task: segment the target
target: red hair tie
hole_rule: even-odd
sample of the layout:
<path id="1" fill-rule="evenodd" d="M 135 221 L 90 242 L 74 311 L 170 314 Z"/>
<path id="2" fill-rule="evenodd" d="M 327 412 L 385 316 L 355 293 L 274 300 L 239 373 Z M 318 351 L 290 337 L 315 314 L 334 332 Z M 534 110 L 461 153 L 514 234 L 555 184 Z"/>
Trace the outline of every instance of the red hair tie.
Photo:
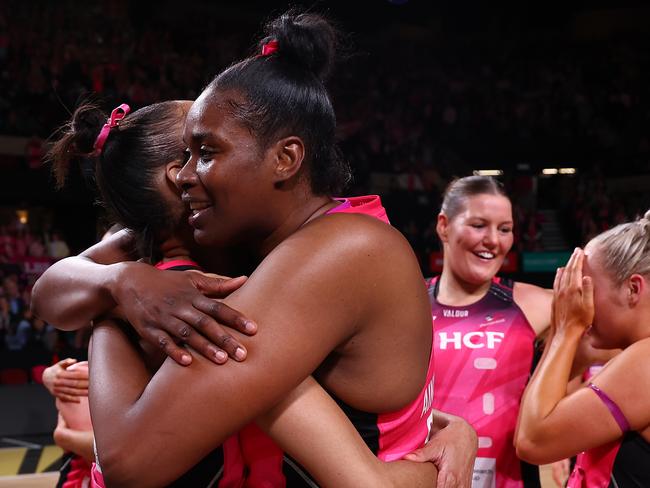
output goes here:
<path id="1" fill-rule="evenodd" d="M 117 126 L 119 121 L 123 119 L 130 111 L 129 105 L 125 104 L 121 104 L 112 111 L 110 117 L 100 131 L 93 146 L 97 155 L 101 154 L 102 151 L 111 129 Z"/>
<path id="2" fill-rule="evenodd" d="M 262 49 L 261 56 L 268 56 L 274 53 L 278 50 L 278 41 L 276 40 L 271 40 L 262 46 Z"/>

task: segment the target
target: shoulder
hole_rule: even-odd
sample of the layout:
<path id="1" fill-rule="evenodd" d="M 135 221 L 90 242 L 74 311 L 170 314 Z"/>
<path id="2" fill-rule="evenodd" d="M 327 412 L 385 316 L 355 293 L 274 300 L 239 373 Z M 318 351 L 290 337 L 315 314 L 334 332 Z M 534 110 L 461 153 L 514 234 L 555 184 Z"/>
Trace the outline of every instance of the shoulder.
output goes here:
<path id="1" fill-rule="evenodd" d="M 519 282 L 515 282 L 513 289 L 513 297 L 515 302 L 521 309 L 537 335 L 538 336 L 550 326 L 553 295 L 552 289 L 545 289 L 538 286 L 527 283 Z"/>
<path id="2" fill-rule="evenodd" d="M 418 262 L 407 240 L 396 230 L 389 225 L 370 217 L 352 214 L 334 214 L 312 221 L 283 241 L 268 255 L 251 276 L 247 285 L 264 282 L 269 286 L 281 286 L 285 291 L 289 285 L 297 295 L 309 301 L 330 296 L 338 302 L 345 301 L 353 302 L 358 309 L 364 303 L 374 308 L 378 301 L 396 299 L 398 293 L 407 293 L 414 289 L 416 295 L 427 294 Z"/>
<path id="3" fill-rule="evenodd" d="M 618 404 L 634 430 L 641 430 L 650 426 L 650 368 L 646 368 L 647 359 L 650 354 L 650 338 L 646 338 L 633 344 L 612 359 L 593 379 L 593 383 L 599 387 Z"/>
<path id="4" fill-rule="evenodd" d="M 341 260 L 358 259 L 368 262 L 380 258 L 395 258 L 400 265 L 406 261 L 417 262 L 415 256 L 408 242 L 402 234 L 390 225 L 368 216 L 359 214 L 333 214 L 317 219 L 298 231 L 279 246 L 278 250 L 285 246 L 289 247 L 304 246 L 312 249 L 316 246 L 324 256 L 335 255 Z M 384 263 L 385 266 L 394 266 L 393 263 Z"/>

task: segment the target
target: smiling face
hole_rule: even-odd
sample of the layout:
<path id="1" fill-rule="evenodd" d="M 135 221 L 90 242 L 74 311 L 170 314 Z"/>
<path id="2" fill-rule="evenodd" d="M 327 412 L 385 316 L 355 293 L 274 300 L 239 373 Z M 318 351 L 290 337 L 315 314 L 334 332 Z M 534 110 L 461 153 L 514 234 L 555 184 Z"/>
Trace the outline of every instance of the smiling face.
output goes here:
<path id="1" fill-rule="evenodd" d="M 438 217 L 437 231 L 444 248 L 444 267 L 461 281 L 477 286 L 487 283 L 496 275 L 513 243 L 513 227 L 512 208 L 509 199 L 501 195 L 480 194 L 465 198 L 464 208 L 450 220 L 442 212 Z"/>
<path id="2" fill-rule="evenodd" d="M 189 159 L 178 175 L 177 181 L 183 192 L 183 200 L 190 209 L 189 223 L 194 229 L 194 238 L 199 245 L 223 246 L 236 244 L 246 240 L 263 238 L 273 227 L 271 206 L 273 189 L 272 166 L 272 152 L 262 149 L 253 134 L 233 116 L 230 100 L 237 100 L 238 94 L 231 92 L 221 93 L 217 90 L 207 89 L 194 103 L 187 116 L 183 138 L 189 149 Z"/>

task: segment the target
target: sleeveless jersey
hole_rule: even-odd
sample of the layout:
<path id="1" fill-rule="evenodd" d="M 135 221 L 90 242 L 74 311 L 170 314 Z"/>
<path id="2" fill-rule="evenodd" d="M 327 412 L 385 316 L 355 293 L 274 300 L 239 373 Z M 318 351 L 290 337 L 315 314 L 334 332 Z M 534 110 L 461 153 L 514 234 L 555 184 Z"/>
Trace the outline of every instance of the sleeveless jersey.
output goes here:
<path id="1" fill-rule="evenodd" d="M 580 453 L 577 457 L 575 466 L 567 483 L 567 488 L 640 488 L 650 486 L 650 444 L 636 432 L 631 430 L 628 422 L 623 413 L 618 406 L 608 395 L 593 384 L 588 385 L 593 390 L 608 408 L 621 428 L 623 437 L 607 444 Z"/>
<path id="2" fill-rule="evenodd" d="M 442 305 L 437 300 L 438 278 L 431 278 L 428 283 L 434 326 L 434 343 L 436 359 L 434 408 L 462 417 L 473 426 L 479 436 L 479 446 L 474 469 L 473 488 L 523 488 L 521 465 L 512 444 L 522 394 L 529 377 L 533 356 L 535 333 L 522 311 L 513 300 L 513 281 L 494 278 L 487 294 L 476 303 L 461 307 Z"/>
<path id="3" fill-rule="evenodd" d="M 318 486 L 308 473 L 297 462 L 287 455 L 262 431 L 254 424 L 250 424 L 224 442 L 223 449 L 224 469 L 219 471 L 217 487 L 222 488 L 297 488 Z M 432 420 L 434 357 L 432 349 L 430 356 L 425 385 L 422 391 L 413 402 L 397 412 L 381 414 L 365 412 L 351 408 L 338 399 L 334 398 L 351 421 L 372 452 L 385 461 L 395 460 L 424 445 L 430 431 Z M 327 213 L 360 213 L 372 216 L 389 224 L 386 212 L 378 195 L 337 199 L 341 204 L 332 209 Z M 198 269 L 187 262 L 173 262 L 175 266 L 189 266 L 184 269 Z M 97 484 L 98 473 L 93 471 L 94 480 Z M 220 465 L 215 465 L 212 473 L 216 473 Z M 172 263 L 164 263 L 167 267 Z"/>
<path id="4" fill-rule="evenodd" d="M 420 394 L 413 402 L 397 412 L 381 414 L 360 411 L 347 405 L 332 395 L 373 453 L 380 459 L 387 461 L 399 459 L 425 443 L 431 426 L 432 418 L 433 384 L 433 351 L 431 351 L 425 386 Z M 237 435 L 241 454 L 229 463 L 230 450 L 226 448 L 226 472 L 231 466 L 243 476 L 247 472 L 245 485 L 236 484 L 242 480 L 229 479 L 226 486 L 231 487 L 245 486 L 252 488 L 317 487 L 316 483 L 311 477 L 294 459 L 284 453 L 256 426 L 250 424 Z M 337 199 L 341 204 L 326 213 L 360 213 L 372 216 L 389 224 L 388 217 L 378 195 Z"/>

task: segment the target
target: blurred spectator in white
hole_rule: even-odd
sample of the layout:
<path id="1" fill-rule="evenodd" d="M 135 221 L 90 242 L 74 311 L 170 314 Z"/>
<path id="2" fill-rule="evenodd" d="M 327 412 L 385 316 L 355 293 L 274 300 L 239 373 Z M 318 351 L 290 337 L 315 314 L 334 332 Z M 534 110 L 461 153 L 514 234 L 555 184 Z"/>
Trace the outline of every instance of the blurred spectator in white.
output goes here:
<path id="1" fill-rule="evenodd" d="M 48 251 L 48 255 L 56 260 L 64 258 L 70 256 L 70 251 L 68 246 L 66 242 L 62 239 L 60 233 L 55 230 L 51 233 L 49 241 L 47 245 Z"/>

